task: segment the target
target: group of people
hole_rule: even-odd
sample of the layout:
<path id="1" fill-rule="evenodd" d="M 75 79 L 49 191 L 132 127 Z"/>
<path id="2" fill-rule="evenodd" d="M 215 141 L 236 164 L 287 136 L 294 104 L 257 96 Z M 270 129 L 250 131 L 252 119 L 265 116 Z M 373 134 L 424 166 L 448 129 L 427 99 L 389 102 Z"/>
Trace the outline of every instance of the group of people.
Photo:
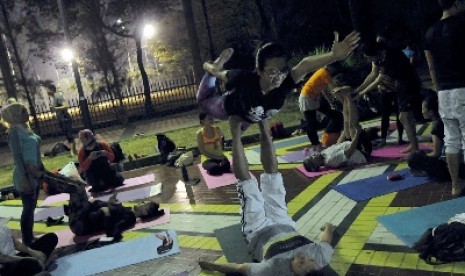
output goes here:
<path id="1" fill-rule="evenodd" d="M 20 225 L 22 237 L 21 241 L 14 239 L 5 225 L 0 226 L 1 235 L 0 242 L 0 275 L 33 275 L 43 270 L 45 261 L 57 244 L 57 237 L 52 234 L 46 235 L 36 240 L 33 233 L 34 215 L 41 185 L 47 172 L 42 163 L 42 156 L 40 147 L 41 137 L 34 132 L 29 125 L 29 114 L 25 105 L 12 99 L 9 104 L 3 107 L 1 113 L 2 119 L 7 123 L 8 131 L 8 143 L 14 160 L 13 181 L 15 190 L 20 196 L 23 207 L 20 220 Z M 82 146 L 78 155 L 80 171 L 84 174 L 88 184 L 92 186 L 91 192 L 100 192 L 107 189 L 123 185 L 124 178 L 109 164 L 114 158 L 114 154 L 106 142 L 97 140 L 91 130 L 81 130 L 79 136 Z M 16 256 L 15 250 L 19 251 L 20 255 Z"/>

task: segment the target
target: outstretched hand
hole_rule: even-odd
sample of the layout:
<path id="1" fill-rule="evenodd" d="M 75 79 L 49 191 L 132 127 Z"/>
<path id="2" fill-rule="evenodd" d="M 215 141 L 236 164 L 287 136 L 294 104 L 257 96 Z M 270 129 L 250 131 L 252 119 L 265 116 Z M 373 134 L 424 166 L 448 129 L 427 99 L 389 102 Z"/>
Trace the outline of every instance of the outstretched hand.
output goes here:
<path id="1" fill-rule="evenodd" d="M 358 43 L 360 39 L 360 34 L 357 32 L 352 32 L 348 35 L 345 37 L 343 41 L 339 41 L 339 34 L 336 30 L 334 33 L 334 40 L 331 51 L 336 58 L 337 60 L 341 60 L 348 56 L 358 45 Z"/>

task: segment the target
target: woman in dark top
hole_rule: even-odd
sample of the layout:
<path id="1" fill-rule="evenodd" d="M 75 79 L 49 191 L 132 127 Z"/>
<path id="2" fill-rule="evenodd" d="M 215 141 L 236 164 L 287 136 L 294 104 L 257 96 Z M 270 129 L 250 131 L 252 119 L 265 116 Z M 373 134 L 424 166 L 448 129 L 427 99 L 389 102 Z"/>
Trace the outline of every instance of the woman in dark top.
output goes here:
<path id="1" fill-rule="evenodd" d="M 260 47 L 256 56 L 256 71 L 239 70 L 224 70 L 223 65 L 229 60 L 233 53 L 233 49 L 225 49 L 216 61 L 204 63 L 204 68 L 207 73 L 202 80 L 197 95 L 197 99 L 201 107 L 207 112 L 219 119 L 226 119 L 231 115 L 237 115 L 243 118 L 247 123 L 255 123 L 271 117 L 278 112 L 283 105 L 286 97 L 306 75 L 326 65 L 345 58 L 357 47 L 359 39 L 359 33 L 353 32 L 340 42 L 337 33 L 335 33 L 335 40 L 332 47 L 331 52 L 319 55 L 307 56 L 294 67 L 290 69 L 287 64 L 287 55 L 283 48 L 277 43 L 267 43 Z M 220 95 L 216 92 L 215 82 L 216 78 L 225 83 L 227 92 Z"/>

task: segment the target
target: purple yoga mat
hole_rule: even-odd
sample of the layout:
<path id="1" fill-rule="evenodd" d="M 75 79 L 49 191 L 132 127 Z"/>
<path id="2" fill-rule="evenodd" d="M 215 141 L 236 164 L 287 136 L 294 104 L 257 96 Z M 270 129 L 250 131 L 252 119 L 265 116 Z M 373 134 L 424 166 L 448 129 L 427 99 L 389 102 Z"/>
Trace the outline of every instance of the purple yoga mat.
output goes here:
<path id="1" fill-rule="evenodd" d="M 126 202 L 134 200 L 146 198 L 150 197 L 150 193 L 152 186 L 148 186 L 130 190 L 117 193 L 117 199 L 121 202 Z M 46 220 L 49 216 L 54 217 L 63 216 L 64 214 L 63 206 L 59 206 L 55 207 L 52 207 L 41 210 L 34 215 L 34 221 L 39 221 Z M 99 197 L 95 197 L 95 199 L 106 201 L 113 195 L 112 194 L 104 195 Z"/>
<path id="2" fill-rule="evenodd" d="M 302 162 L 305 158 L 306 157 L 303 151 L 298 151 L 286 155 L 280 156 L 280 157 L 288 162 L 292 163 L 295 162 Z"/>
<path id="3" fill-rule="evenodd" d="M 399 151 L 401 151 L 406 148 L 407 148 L 408 145 L 401 145 L 397 146 L 387 147 L 379 149 L 373 151 L 371 156 L 375 157 L 394 158 L 400 158 L 405 157 L 409 154 L 402 153 Z M 428 149 L 432 148 L 426 145 L 420 144 L 419 143 L 419 148 L 424 150 Z"/>
<path id="4" fill-rule="evenodd" d="M 113 193 L 111 192 L 123 190 L 129 187 L 150 183 L 155 181 L 155 175 L 153 174 L 148 174 L 143 176 L 132 178 L 127 179 L 124 181 L 124 185 L 116 188 L 116 189 L 106 191 L 111 193 Z M 48 206 L 59 202 L 68 201 L 69 199 L 69 194 L 63 193 L 55 195 L 49 196 L 44 200 L 40 206 Z M 90 187 L 87 187 L 86 190 L 90 190 Z"/>
<path id="5" fill-rule="evenodd" d="M 338 170 L 332 169 L 327 169 L 323 167 L 320 168 L 320 171 L 316 172 L 309 172 L 305 170 L 304 166 L 301 166 L 296 169 L 298 170 L 302 173 L 309 178 L 311 178 L 319 176 L 330 173 L 335 172 L 339 171 Z"/>
<path id="6" fill-rule="evenodd" d="M 94 235 L 80 236 L 76 236 L 72 233 L 70 229 L 65 229 L 54 233 L 58 236 L 58 241 L 57 248 L 58 248 L 74 244 L 84 243 L 90 241 L 98 239 L 102 237 L 107 236 L 103 233 L 97 233 Z M 154 220 L 142 222 L 138 220 L 135 226 L 127 231 L 137 230 L 139 229 L 148 228 L 153 226 L 162 224 L 170 222 L 170 208 L 162 208 L 166 213 L 162 216 Z"/>

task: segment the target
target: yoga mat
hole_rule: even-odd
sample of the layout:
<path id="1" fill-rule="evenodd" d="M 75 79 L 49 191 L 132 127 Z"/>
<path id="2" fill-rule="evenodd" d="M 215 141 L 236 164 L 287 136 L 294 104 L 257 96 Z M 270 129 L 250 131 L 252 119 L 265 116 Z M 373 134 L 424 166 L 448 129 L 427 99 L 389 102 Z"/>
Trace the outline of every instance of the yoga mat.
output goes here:
<path id="1" fill-rule="evenodd" d="M 295 145 L 303 143 L 309 142 L 308 137 L 305 135 L 300 135 L 302 136 L 297 136 L 283 140 L 273 142 L 275 148 L 277 149 Z M 249 150 L 252 150 L 258 153 L 260 152 L 260 145 L 258 145 L 256 146 L 246 148 Z M 319 135 L 320 139 L 321 137 L 321 132 Z"/>
<path id="2" fill-rule="evenodd" d="M 334 172 L 336 172 L 339 170 L 332 169 L 328 169 L 324 167 L 320 167 L 320 170 L 317 172 L 309 172 L 305 170 L 304 166 L 301 166 L 297 167 L 297 170 L 304 174 L 306 177 L 311 178 Z"/>
<path id="3" fill-rule="evenodd" d="M 4 206 L 0 206 L 0 214 L 2 217 L 6 217 L 16 219 L 20 219 L 22 212 L 22 207 Z"/>
<path id="4" fill-rule="evenodd" d="M 101 238 L 102 237 L 107 236 L 103 232 L 92 235 L 82 236 L 76 236 L 72 233 L 70 229 L 64 229 L 66 230 L 61 230 L 54 233 L 58 235 L 58 241 L 57 248 L 62 247 L 69 245 L 83 243 Z M 164 215 L 156 219 L 150 221 L 146 221 L 142 222 L 138 220 L 135 226 L 127 231 L 131 231 L 146 228 L 170 222 L 170 212 L 169 208 L 163 208 L 165 212 Z"/>
<path id="5" fill-rule="evenodd" d="M 246 150 L 245 152 L 247 160 L 250 165 L 262 165 L 262 163 L 260 159 L 260 153 L 252 150 Z M 289 162 L 279 156 L 277 156 L 277 158 L 278 164 L 282 164 L 289 163 Z"/>
<path id="6" fill-rule="evenodd" d="M 166 236 L 167 231 L 173 240 L 173 247 L 167 252 L 160 254 L 157 253 L 157 247 L 162 246 L 162 241 L 154 234 L 144 237 L 123 242 L 112 244 L 91 250 L 83 251 L 71 255 L 65 256 L 56 260 L 56 269 L 50 273 L 57 276 L 68 275 L 78 276 L 83 275 L 90 275 L 103 272 L 146 261 L 179 253 L 179 245 L 175 230 L 167 230 L 158 234 Z"/>
<path id="7" fill-rule="evenodd" d="M 110 189 L 105 192 L 107 192 L 111 193 L 115 191 L 118 191 L 126 189 L 126 188 L 149 183 L 155 181 L 155 175 L 153 174 L 148 174 L 143 176 L 126 179 L 123 186 L 118 187 L 115 189 Z M 69 200 L 69 194 L 63 193 L 55 195 L 49 196 L 42 202 L 41 206 L 47 206 L 52 204 Z M 86 190 L 90 190 L 90 187 L 87 187 Z"/>
<path id="8" fill-rule="evenodd" d="M 209 189 L 214 189 L 220 187 L 226 186 L 237 183 L 237 180 L 234 174 L 235 173 L 225 173 L 220 176 L 213 176 L 209 174 L 208 173 L 202 166 L 202 164 L 198 164 L 198 167 L 204 180 L 206 184 Z M 250 173 L 251 177 L 254 178 L 256 177 L 254 175 Z"/>
<path id="9" fill-rule="evenodd" d="M 401 153 L 400 151 L 406 148 L 407 148 L 408 145 L 401 145 L 397 146 L 387 147 L 375 150 L 372 152 L 371 156 L 375 157 L 394 158 L 398 158 L 405 157 L 409 154 Z M 431 149 L 428 145 L 419 144 L 419 148 L 424 150 L 427 149 Z"/>
<path id="10" fill-rule="evenodd" d="M 465 198 L 461 196 L 461 198 L 454 199 L 416 208 L 410 210 L 377 217 L 377 220 L 387 229 L 394 234 L 408 246 L 412 248 L 414 244 L 428 228 L 432 228 L 446 222 L 455 215 L 464 212 Z"/>
<path id="11" fill-rule="evenodd" d="M 334 190 L 355 201 L 363 201 L 386 194 L 402 190 L 431 182 L 431 180 L 427 177 L 416 177 L 411 174 L 408 168 L 402 170 L 391 172 L 368 178 L 358 180 L 345 184 L 333 187 Z M 387 176 L 393 173 L 404 175 L 404 179 L 396 181 L 391 181 L 387 180 Z"/>
<path id="12" fill-rule="evenodd" d="M 253 262 L 252 256 L 248 253 L 248 247 L 243 236 L 240 224 L 235 224 L 228 227 L 217 229 L 213 231 L 221 247 L 223 253 L 229 263 L 248 263 Z"/>
<path id="13" fill-rule="evenodd" d="M 161 189 L 161 183 L 155 185 L 143 187 L 131 190 L 120 192 L 116 195 L 119 202 L 125 202 L 151 197 L 157 194 L 153 194 L 157 192 Z M 56 207 L 42 208 L 41 210 L 35 213 L 34 217 L 34 221 L 39 221 L 46 220 L 48 216 L 52 217 L 63 216 L 64 214 L 63 206 L 58 206 Z M 98 197 L 93 198 L 103 201 L 108 201 L 112 194 L 107 194 L 109 195 L 105 195 Z"/>

